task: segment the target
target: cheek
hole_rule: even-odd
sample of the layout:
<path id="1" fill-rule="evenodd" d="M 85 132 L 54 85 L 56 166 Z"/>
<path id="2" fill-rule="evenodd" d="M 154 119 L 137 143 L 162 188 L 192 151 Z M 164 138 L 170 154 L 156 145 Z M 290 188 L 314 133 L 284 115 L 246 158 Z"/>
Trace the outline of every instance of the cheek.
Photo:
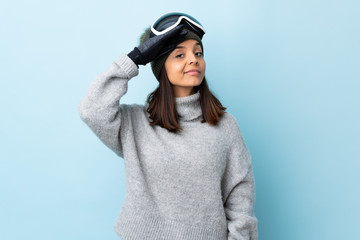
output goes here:
<path id="1" fill-rule="evenodd" d="M 167 72 L 168 77 L 170 81 L 171 82 L 175 81 L 182 75 L 183 71 L 183 64 L 177 63 L 172 63 L 174 62 L 165 64 L 165 68 Z"/>
<path id="2" fill-rule="evenodd" d="M 201 62 L 200 66 L 203 77 L 205 74 L 206 68 L 206 64 L 204 60 L 202 60 L 202 64 Z"/>
<path id="3" fill-rule="evenodd" d="M 171 64 L 171 71 L 175 73 L 182 73 L 182 72 L 184 68 L 184 64 L 180 62 L 175 62 Z"/>

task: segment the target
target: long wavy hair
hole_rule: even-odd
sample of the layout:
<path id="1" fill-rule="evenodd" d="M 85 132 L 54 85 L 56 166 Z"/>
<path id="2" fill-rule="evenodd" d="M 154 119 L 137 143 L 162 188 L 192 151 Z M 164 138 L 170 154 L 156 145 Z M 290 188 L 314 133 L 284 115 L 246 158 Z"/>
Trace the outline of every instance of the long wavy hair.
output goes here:
<path id="1" fill-rule="evenodd" d="M 149 116 L 152 121 L 149 125 L 153 126 L 157 125 L 167 129 L 170 132 L 176 133 L 183 129 L 179 126 L 178 118 L 178 114 L 176 108 L 176 103 L 172 85 L 168 78 L 164 65 L 160 73 L 159 82 L 159 86 L 152 92 L 148 95 L 147 100 L 148 105 L 147 112 L 151 115 Z M 200 103 L 202 111 L 203 120 L 200 122 L 204 123 L 206 122 L 211 125 L 216 126 L 220 120 L 221 116 L 225 113 L 226 108 L 222 106 L 221 102 L 212 94 L 204 77 L 203 81 L 199 86 L 195 86 L 195 92 L 200 91 Z"/>

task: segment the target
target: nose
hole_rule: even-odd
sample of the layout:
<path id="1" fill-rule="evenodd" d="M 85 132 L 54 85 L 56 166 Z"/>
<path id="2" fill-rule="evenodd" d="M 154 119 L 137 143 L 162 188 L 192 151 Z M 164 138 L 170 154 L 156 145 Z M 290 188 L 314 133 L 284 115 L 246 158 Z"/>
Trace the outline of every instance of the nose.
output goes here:
<path id="1" fill-rule="evenodd" d="M 189 62 L 190 65 L 193 64 L 197 65 L 198 64 L 198 60 L 195 54 L 190 54 L 190 55 L 189 59 L 190 57 Z"/>

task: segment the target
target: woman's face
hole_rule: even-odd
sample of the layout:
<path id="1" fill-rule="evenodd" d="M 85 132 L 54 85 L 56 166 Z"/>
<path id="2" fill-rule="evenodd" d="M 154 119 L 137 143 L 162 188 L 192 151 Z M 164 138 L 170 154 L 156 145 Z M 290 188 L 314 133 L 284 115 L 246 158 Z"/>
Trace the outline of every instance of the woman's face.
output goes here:
<path id="1" fill-rule="evenodd" d="M 165 67 L 169 81 L 173 84 L 173 88 L 175 97 L 181 97 L 188 96 L 194 93 L 194 86 L 199 86 L 204 78 L 206 65 L 202 54 L 202 49 L 200 44 L 197 40 L 190 39 L 178 44 L 176 48 L 171 53 L 168 57 L 165 62 Z"/>

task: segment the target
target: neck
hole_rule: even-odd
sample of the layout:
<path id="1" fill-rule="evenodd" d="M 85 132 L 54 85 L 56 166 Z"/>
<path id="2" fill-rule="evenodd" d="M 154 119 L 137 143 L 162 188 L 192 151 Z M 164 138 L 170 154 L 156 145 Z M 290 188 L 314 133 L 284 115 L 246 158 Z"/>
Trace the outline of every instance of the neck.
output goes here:
<path id="1" fill-rule="evenodd" d="M 197 119 L 202 116 L 202 111 L 200 103 L 200 93 L 198 90 L 198 92 L 188 96 L 175 98 L 177 111 L 180 118 L 178 119 L 181 121 L 189 121 Z"/>
<path id="2" fill-rule="evenodd" d="M 189 96 L 195 94 L 195 90 L 193 86 L 189 87 L 183 87 L 173 86 L 173 90 L 175 97 L 184 97 Z"/>

